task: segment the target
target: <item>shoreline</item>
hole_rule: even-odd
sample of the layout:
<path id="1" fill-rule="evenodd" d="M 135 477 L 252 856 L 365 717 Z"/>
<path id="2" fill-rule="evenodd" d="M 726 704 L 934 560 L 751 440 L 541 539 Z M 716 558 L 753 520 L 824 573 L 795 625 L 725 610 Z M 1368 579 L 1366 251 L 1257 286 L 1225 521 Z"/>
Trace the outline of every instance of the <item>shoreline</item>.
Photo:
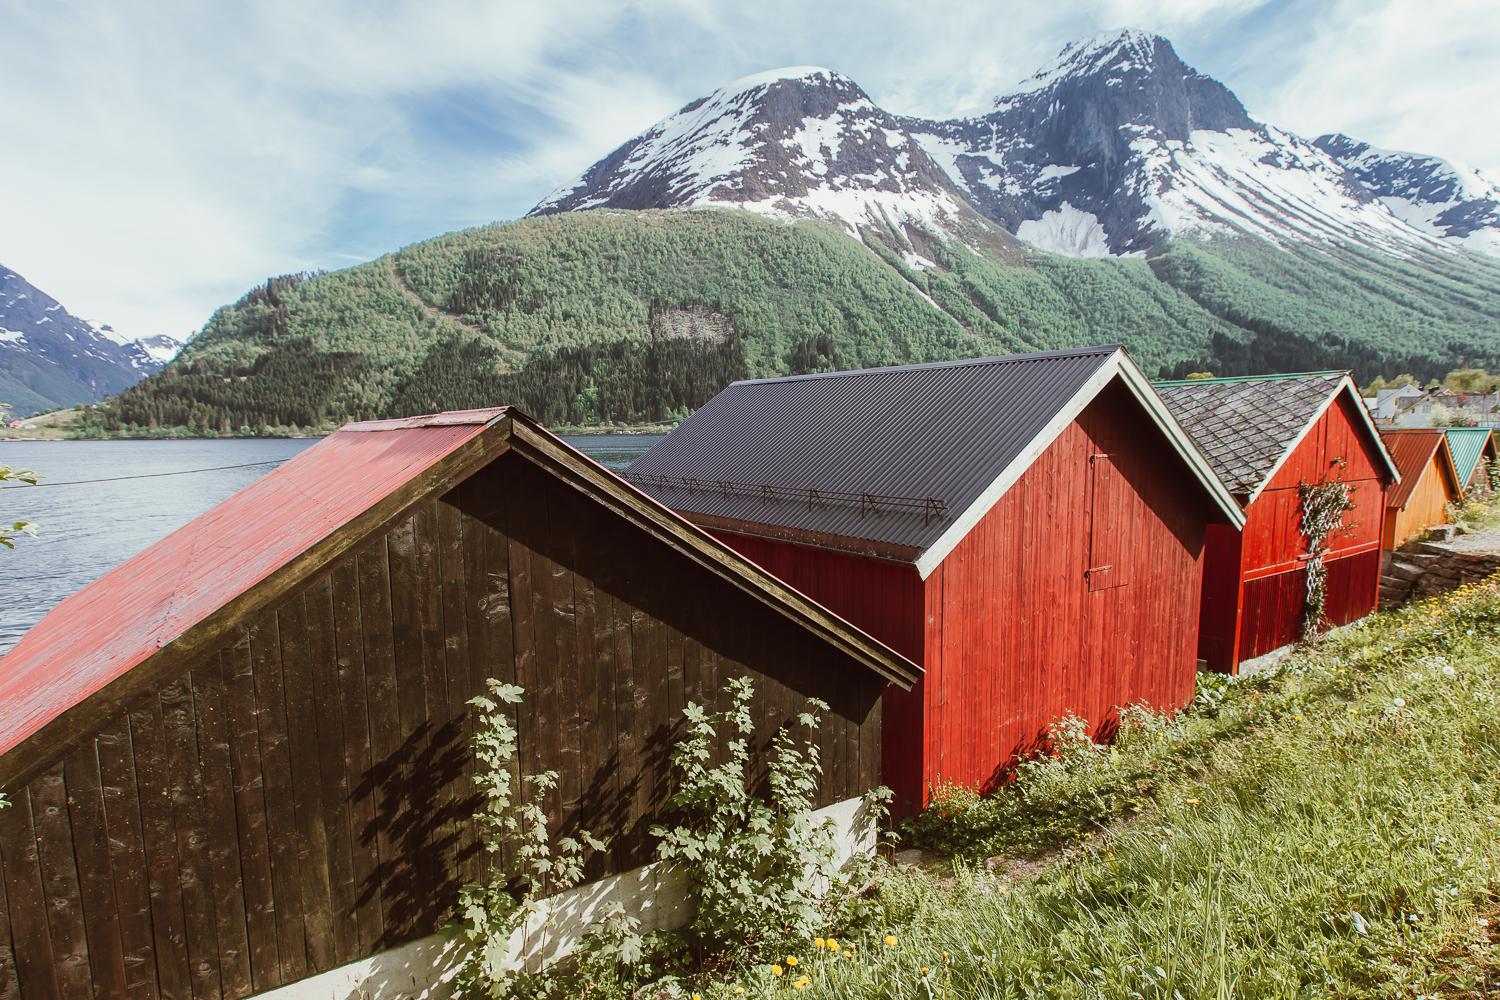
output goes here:
<path id="1" fill-rule="evenodd" d="M 0 436 L 0 444 L 27 443 L 175 441 L 226 441 L 249 440 L 263 441 L 284 440 L 314 440 L 326 437 L 339 429 L 335 427 L 324 431 L 302 434 L 243 435 L 129 435 L 119 434 L 96 437 L 72 436 Z M 548 428 L 560 437 L 637 437 L 669 434 L 675 428 L 675 424 L 665 425 L 643 425 L 639 427 L 605 427 L 593 426 L 575 427 L 563 426 Z"/>

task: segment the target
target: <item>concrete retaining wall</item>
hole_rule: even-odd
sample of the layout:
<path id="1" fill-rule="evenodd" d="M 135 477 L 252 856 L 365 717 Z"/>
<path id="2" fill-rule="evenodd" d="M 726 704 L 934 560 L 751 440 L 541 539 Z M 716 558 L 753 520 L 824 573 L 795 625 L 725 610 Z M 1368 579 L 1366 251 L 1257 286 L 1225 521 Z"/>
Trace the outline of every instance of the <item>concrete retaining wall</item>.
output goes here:
<path id="1" fill-rule="evenodd" d="M 650 865 L 563 892 L 542 902 L 544 913 L 522 928 L 513 942 L 526 967 L 534 969 L 570 953 L 591 926 L 617 904 L 640 921 L 642 931 L 675 929 L 686 924 L 692 916 L 686 897 L 686 879 L 681 871 Z M 446 1000 L 453 995 L 452 983 L 463 962 L 463 952 L 447 934 L 437 934 L 256 996 L 273 1000 Z M 873 851 L 878 833 L 876 818 L 860 798 L 850 798 L 818 811 L 815 816 L 835 822 L 842 862 L 859 853 Z"/>

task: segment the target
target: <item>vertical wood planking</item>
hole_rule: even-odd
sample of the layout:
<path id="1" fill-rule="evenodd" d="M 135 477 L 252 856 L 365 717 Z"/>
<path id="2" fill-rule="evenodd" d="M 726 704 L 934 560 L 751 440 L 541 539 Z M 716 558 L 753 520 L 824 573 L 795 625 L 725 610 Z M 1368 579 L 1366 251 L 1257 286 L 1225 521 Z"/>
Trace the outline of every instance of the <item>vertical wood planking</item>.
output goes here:
<path id="1" fill-rule="evenodd" d="M 306 953 L 309 972 L 325 971 L 336 965 L 328 837 L 325 824 L 325 803 L 319 754 L 319 718 L 314 693 L 315 656 L 326 655 L 326 643 L 314 637 L 305 603 L 321 590 L 317 588 L 289 600 L 276 612 L 290 767 L 289 772 Z"/>
<path id="2" fill-rule="evenodd" d="M 0 843 L 5 847 L 0 859 L 5 881 L 5 896 L 19 984 L 27 998 L 50 1000 L 63 997 L 48 924 L 48 901 L 43 889 L 30 791 L 23 788 L 17 792 L 10 807 L 0 811 Z"/>
<path id="3" fill-rule="evenodd" d="M 209 836 L 205 819 L 189 674 L 162 687 L 160 699 L 172 813 L 178 844 L 179 873 L 178 882 L 182 895 L 193 996 L 214 999 L 222 995 L 214 897 L 208 848 Z"/>
<path id="4" fill-rule="evenodd" d="M 340 672 L 343 668 L 339 629 L 336 623 L 333 575 L 325 575 L 310 588 L 304 598 L 308 627 L 308 656 L 311 673 L 309 697 L 317 732 L 315 756 L 321 797 L 316 807 L 321 826 L 332 930 L 331 953 L 334 964 L 345 964 L 360 956 L 356 889 L 354 876 L 349 811 L 350 789 L 345 764 L 346 745 L 354 737 L 346 737 L 344 709 L 340 691 Z"/>
<path id="5" fill-rule="evenodd" d="M 91 741 L 68 755 L 63 764 L 63 779 L 72 835 L 72 845 L 78 871 L 83 920 L 94 993 L 100 997 L 123 997 L 127 994 L 124 953 L 118 909 L 114 897 L 112 868 L 99 765 L 95 744 Z"/>
<path id="6" fill-rule="evenodd" d="M 128 719 L 122 714 L 110 722 L 101 732 L 96 740 L 109 849 L 113 892 L 118 913 L 125 971 L 125 993 L 133 1000 L 154 1000 L 158 996 L 157 973 L 146 859 L 133 752 Z"/>
<path id="7" fill-rule="evenodd" d="M 241 628 L 234 641 L 219 656 L 225 674 L 231 780 L 244 901 L 247 943 L 253 989 L 266 990 L 285 981 L 281 976 L 276 906 L 271 863 L 270 834 L 261 761 L 259 730 L 250 631 Z"/>
<path id="8" fill-rule="evenodd" d="M 131 708 L 129 714 L 130 738 L 134 753 L 138 795 L 147 872 L 158 984 L 162 997 L 177 1000 L 192 996 L 182 894 L 179 885 L 178 854 L 169 794 L 170 780 L 163 741 L 160 703 L 154 693 Z"/>
<path id="9" fill-rule="evenodd" d="M 281 639 L 277 612 L 269 611 L 259 617 L 249 637 L 257 712 L 261 771 L 263 777 L 280 973 L 283 983 L 303 978 L 309 973 L 304 912 L 301 858 L 306 849 L 298 828 L 281 658 Z"/>
<path id="10" fill-rule="evenodd" d="M 47 913 L 52 952 L 59 986 L 66 997 L 86 997 L 92 993 L 92 981 L 81 894 L 68 813 L 62 767 L 58 765 L 35 778 L 29 786 L 43 890 L 49 904 Z"/>
<path id="11" fill-rule="evenodd" d="M 253 991 L 246 913 L 247 890 L 243 880 L 236 821 L 234 785 L 227 714 L 227 698 L 224 666 L 220 657 L 207 657 L 191 674 L 193 711 L 196 719 L 202 791 L 208 837 L 207 847 L 219 951 L 219 967 L 223 992 L 227 997 L 243 997 Z"/>
<path id="12" fill-rule="evenodd" d="M 367 703 L 359 570 L 356 559 L 347 559 L 335 567 L 331 575 L 337 652 L 336 674 L 339 713 L 343 723 L 343 768 L 347 776 L 348 815 L 346 832 L 351 852 L 351 885 L 353 901 L 349 917 L 354 926 L 358 954 L 372 954 L 383 935 L 379 875 L 379 853 L 376 833 L 378 796 L 371 746 L 371 727 Z"/>
<path id="13" fill-rule="evenodd" d="M 373 802 L 373 830 L 365 835 L 374 841 L 378 858 L 376 872 L 381 908 L 379 947 L 388 947 L 397 943 L 411 920 L 400 894 L 397 876 L 400 867 L 399 844 L 390 824 L 403 812 L 404 800 L 399 759 L 402 741 L 393 640 L 387 541 L 383 537 L 357 555 L 358 581 L 372 764 L 367 780 Z"/>

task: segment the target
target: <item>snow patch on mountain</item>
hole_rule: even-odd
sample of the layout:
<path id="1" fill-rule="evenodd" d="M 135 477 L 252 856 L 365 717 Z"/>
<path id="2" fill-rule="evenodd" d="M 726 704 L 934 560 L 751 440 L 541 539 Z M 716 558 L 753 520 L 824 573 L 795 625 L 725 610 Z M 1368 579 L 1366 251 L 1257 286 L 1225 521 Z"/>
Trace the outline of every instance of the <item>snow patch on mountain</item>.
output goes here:
<path id="1" fill-rule="evenodd" d="M 1041 250 L 1073 257 L 1092 258 L 1111 256 L 1108 238 L 1098 218 L 1090 212 L 1082 211 L 1063 201 L 1059 209 L 1044 212 L 1040 219 L 1025 220 L 1019 225 L 1015 234 L 1021 240 Z"/>

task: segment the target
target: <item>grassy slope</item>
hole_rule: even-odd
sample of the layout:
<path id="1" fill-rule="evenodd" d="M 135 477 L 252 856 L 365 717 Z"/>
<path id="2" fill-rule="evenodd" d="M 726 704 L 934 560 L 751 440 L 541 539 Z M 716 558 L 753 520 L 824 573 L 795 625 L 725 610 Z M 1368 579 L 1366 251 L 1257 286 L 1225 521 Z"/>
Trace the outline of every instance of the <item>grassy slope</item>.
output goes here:
<path id="1" fill-rule="evenodd" d="M 1205 367 L 1222 372 L 1354 365 L 1362 371 L 1436 373 L 1466 356 L 1481 364 L 1500 359 L 1500 264 L 1455 254 L 1405 261 L 1303 248 L 1285 251 L 1253 241 L 1172 244 L 1152 260 L 1072 260 L 1033 253 L 1021 264 L 957 247 L 924 247 L 941 267 L 914 271 L 896 251 L 872 239 L 873 253 L 822 223 L 783 224 L 733 210 L 682 212 L 588 212 L 483 227 L 426 241 L 366 265 L 261 290 L 218 312 L 177 362 L 104 409 L 111 428 L 152 423 L 231 431 L 268 424 L 330 425 L 348 418 L 512 401 L 557 424 L 661 421 L 695 408 L 730 378 L 1123 341 L 1149 371 L 1172 374 Z"/>
<path id="2" fill-rule="evenodd" d="M 883 883 L 876 917 L 836 959 L 809 945 L 798 968 L 812 979 L 808 995 L 857 998 L 1004 997 L 1272 997 L 1469 996 L 1500 962 L 1500 657 L 1500 580 L 1377 617 L 1296 655 L 1277 672 L 1228 686 L 1170 725 L 1137 726 L 1114 751 L 1085 753 L 1035 770 L 1012 792 L 983 803 L 956 797 L 923 824 L 922 836 L 957 853 L 953 874 L 919 870 L 892 872 Z M 1061 845 L 1064 854 L 1034 878 L 1015 877 L 964 861 Z M 756 996 L 783 992 L 762 969 L 741 982 Z M 707 995 L 731 995 L 732 983 Z"/>

